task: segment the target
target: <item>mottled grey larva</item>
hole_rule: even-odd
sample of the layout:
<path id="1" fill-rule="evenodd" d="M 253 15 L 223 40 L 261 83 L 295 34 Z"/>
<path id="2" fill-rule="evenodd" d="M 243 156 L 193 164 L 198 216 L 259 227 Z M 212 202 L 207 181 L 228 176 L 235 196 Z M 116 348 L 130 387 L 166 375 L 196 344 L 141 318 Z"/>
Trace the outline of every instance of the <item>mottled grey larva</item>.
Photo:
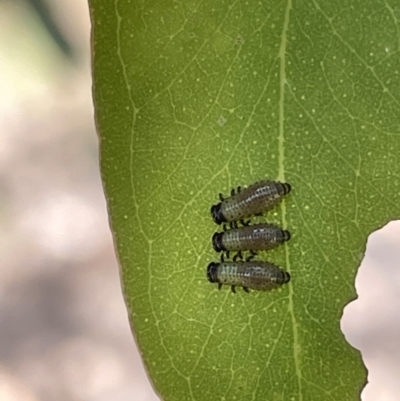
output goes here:
<path id="1" fill-rule="evenodd" d="M 214 220 L 218 225 L 224 222 L 233 222 L 238 221 L 250 216 L 262 213 L 278 204 L 283 198 L 287 194 L 291 191 L 291 185 L 287 183 L 283 183 L 269 180 L 262 180 L 244 189 L 238 187 L 236 191 L 233 189 L 230 197 L 224 198 L 220 193 L 220 198 L 221 202 L 211 207 L 211 213 Z"/>
<path id="2" fill-rule="evenodd" d="M 264 223 L 259 223 L 261 224 L 250 225 L 215 233 L 212 238 L 212 242 L 214 249 L 218 252 L 241 251 L 249 251 L 268 250 L 278 246 L 291 239 L 291 235 L 290 232 L 272 224 Z"/>
<path id="3" fill-rule="evenodd" d="M 223 284 L 230 285 L 233 292 L 235 293 L 235 286 L 242 286 L 245 291 L 249 293 L 249 289 L 262 290 L 270 290 L 278 287 L 290 281 L 290 274 L 286 271 L 275 265 L 269 262 L 263 261 L 223 261 L 219 262 L 211 262 L 207 268 L 207 274 L 208 280 L 212 283 L 218 283 L 219 290 Z"/>

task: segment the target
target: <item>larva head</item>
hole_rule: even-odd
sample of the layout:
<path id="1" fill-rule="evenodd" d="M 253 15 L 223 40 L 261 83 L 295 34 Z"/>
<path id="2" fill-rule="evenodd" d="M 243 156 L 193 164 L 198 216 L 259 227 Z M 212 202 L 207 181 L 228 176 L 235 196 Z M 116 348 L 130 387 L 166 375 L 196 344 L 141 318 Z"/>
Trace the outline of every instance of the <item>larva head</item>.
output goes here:
<path id="1" fill-rule="evenodd" d="M 215 251 L 218 252 L 224 251 L 226 250 L 222 243 L 223 232 L 218 233 L 217 231 L 213 236 L 212 239 L 212 243 Z"/>
<path id="2" fill-rule="evenodd" d="M 291 235 L 289 231 L 287 230 L 282 230 L 283 234 L 283 241 L 286 242 L 290 240 L 291 239 Z"/>
<path id="3" fill-rule="evenodd" d="M 288 194 L 291 190 L 291 185 L 288 183 L 282 183 L 284 193 L 283 191 L 283 195 L 284 195 Z"/>
<path id="4" fill-rule="evenodd" d="M 217 273 L 217 271 L 219 264 L 220 263 L 212 262 L 208 265 L 207 270 L 207 275 L 208 279 L 211 283 L 215 283 L 218 282 Z"/>
<path id="5" fill-rule="evenodd" d="M 284 284 L 289 282 L 291 278 L 290 274 L 286 271 L 284 271 L 283 274 L 284 274 L 284 278 L 283 282 Z"/>
<path id="6" fill-rule="evenodd" d="M 221 208 L 221 203 L 216 204 L 211 207 L 211 212 L 213 219 L 214 220 L 216 224 L 221 224 L 222 222 L 226 222 L 226 219 L 223 214 Z"/>

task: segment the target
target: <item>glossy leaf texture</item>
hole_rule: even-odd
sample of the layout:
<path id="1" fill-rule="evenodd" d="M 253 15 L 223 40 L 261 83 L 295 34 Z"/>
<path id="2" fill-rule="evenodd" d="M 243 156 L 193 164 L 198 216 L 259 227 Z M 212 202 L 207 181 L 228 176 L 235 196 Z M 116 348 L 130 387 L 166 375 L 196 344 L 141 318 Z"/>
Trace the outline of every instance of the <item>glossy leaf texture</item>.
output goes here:
<path id="1" fill-rule="evenodd" d="M 203 400 L 249 401 L 264 400 L 329 401 L 358 400 L 368 376 L 359 353 L 347 343 L 339 327 L 344 306 L 356 297 L 354 281 L 370 233 L 400 215 L 400 52 L 400 7 L 394 0 L 374 1 L 224 1 L 91 0 L 95 108 L 100 141 L 101 167 L 116 250 L 121 265 L 123 288 L 133 330 L 154 387 L 164 401 Z M 283 246 L 258 256 L 288 269 L 292 282 L 275 291 L 232 294 L 227 286 L 220 291 L 206 279 L 206 265 L 219 257 L 211 246 L 211 237 L 218 228 L 211 219 L 210 206 L 218 201 L 218 193 L 228 194 L 232 187 L 250 184 L 265 177 L 291 183 L 292 191 L 280 206 L 253 221 L 269 221 L 290 230 L 293 238 Z"/>

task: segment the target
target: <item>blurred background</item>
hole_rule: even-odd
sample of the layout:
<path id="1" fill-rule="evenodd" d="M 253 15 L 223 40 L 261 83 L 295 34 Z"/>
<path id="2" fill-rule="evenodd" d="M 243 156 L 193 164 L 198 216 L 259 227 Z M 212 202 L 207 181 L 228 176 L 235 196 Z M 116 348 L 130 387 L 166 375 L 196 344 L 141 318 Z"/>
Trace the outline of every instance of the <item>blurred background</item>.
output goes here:
<path id="1" fill-rule="evenodd" d="M 90 24 L 87 0 L 1 0 L 0 5 L 0 253 L 2 267 L 0 278 L 0 401 L 70 401 L 158 401 L 147 378 L 130 330 L 120 287 L 118 266 L 115 258 L 99 171 L 98 144 L 94 123 L 91 89 L 90 46 Z M 369 373 L 369 384 L 363 392 L 363 401 L 398 401 L 400 392 L 400 245 L 400 223 L 392 222 L 382 230 L 370 236 L 366 255 L 356 281 L 359 298 L 345 309 L 342 327 L 349 342 L 362 351 Z"/>

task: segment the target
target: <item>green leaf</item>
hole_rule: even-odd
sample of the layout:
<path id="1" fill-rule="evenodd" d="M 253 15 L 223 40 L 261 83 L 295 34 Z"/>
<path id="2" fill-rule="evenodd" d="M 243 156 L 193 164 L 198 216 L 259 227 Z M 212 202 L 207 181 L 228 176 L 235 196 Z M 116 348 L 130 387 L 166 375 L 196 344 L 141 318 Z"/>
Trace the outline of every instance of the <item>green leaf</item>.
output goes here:
<path id="1" fill-rule="evenodd" d="M 400 89 L 399 78 L 400 8 L 394 0 L 372 1 L 207 1 L 91 0 L 93 31 L 94 98 L 101 145 L 101 167 L 118 257 L 121 263 L 123 287 L 134 333 L 155 388 L 165 401 L 198 400 L 256 400 L 337 401 L 357 400 L 367 377 L 359 352 L 349 346 L 339 328 L 344 306 L 355 297 L 354 278 L 364 253 L 367 235 L 390 220 L 400 217 Z M 274 222 L 290 229 L 293 239 L 283 247 L 259 256 L 285 267 L 293 277 L 290 283 L 275 291 L 232 294 L 227 286 L 220 291 L 206 279 L 206 265 L 217 258 L 209 240 L 217 229 L 210 216 L 210 206 L 218 201 L 218 192 L 228 194 L 232 186 L 247 185 L 265 177 L 290 182 L 293 190 L 281 205 L 258 220 Z"/>

